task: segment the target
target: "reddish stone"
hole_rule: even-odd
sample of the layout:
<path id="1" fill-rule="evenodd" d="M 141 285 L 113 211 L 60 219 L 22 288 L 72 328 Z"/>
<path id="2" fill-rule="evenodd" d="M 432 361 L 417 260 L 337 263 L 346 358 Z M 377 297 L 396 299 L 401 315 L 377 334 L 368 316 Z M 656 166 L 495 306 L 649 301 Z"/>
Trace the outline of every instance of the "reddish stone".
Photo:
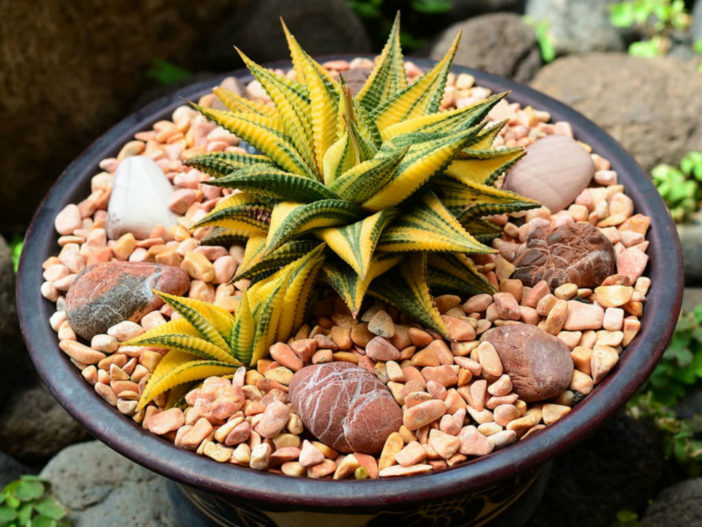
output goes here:
<path id="1" fill-rule="evenodd" d="M 69 289 L 66 298 L 66 315 L 73 330 L 82 337 L 89 340 L 96 334 L 105 333 L 109 327 L 124 320 L 139 321 L 143 315 L 162 305 L 162 300 L 150 290 L 155 289 L 166 293 L 180 295 L 188 291 L 190 280 L 186 272 L 177 267 L 140 262 L 106 262 L 89 266 L 80 273 Z"/>
<path id="2" fill-rule="evenodd" d="M 534 229 L 529 236 L 525 247 L 517 256 L 513 263 L 517 267 L 511 277 L 521 280 L 524 285 L 533 286 L 543 279 L 553 289 L 565 283 L 575 283 L 578 287 L 587 288 L 597 287 L 615 271 L 615 256 L 612 244 L 596 227 L 586 223 L 568 223 L 551 230 L 545 227 Z"/>
<path id="3" fill-rule="evenodd" d="M 484 333 L 483 339 L 493 345 L 501 359 L 504 371 L 509 376 L 515 392 L 526 402 L 538 401 L 555 397 L 559 395 L 568 388 L 573 374 L 573 362 L 568 348 L 562 341 L 535 326 L 524 324 L 499 326 Z"/>
<path id="4" fill-rule="evenodd" d="M 374 454 L 381 452 L 387 436 L 399 429 L 402 423 L 402 412 L 390 392 L 376 376 L 352 364 L 343 362 L 333 362 L 306 367 L 296 372 L 289 386 L 292 405 L 295 412 L 299 415 L 305 426 L 316 438 L 335 449 L 344 453 L 359 452 Z"/>

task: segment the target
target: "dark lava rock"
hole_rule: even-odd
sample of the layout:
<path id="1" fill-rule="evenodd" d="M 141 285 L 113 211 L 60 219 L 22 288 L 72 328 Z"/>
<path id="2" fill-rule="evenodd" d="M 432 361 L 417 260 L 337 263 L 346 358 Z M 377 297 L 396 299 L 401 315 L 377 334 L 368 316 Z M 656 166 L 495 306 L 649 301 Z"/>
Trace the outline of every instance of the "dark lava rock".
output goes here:
<path id="1" fill-rule="evenodd" d="M 554 460 L 551 476 L 542 500 L 533 516 L 527 523 L 527 527 L 606 527 L 613 525 L 617 512 L 624 509 L 638 511 L 643 509 L 654 492 L 663 471 L 664 463 L 661 446 L 654 431 L 645 424 L 630 417 L 621 411 L 583 442 Z M 693 523 L 671 523 L 664 525 L 693 525 Z"/>
<path id="2" fill-rule="evenodd" d="M 635 32 L 630 29 L 614 27 L 610 20 L 610 6 L 620 0 L 582 0 L 574 1 L 550 0 L 527 0 L 526 5 L 526 14 L 536 21 L 548 23 L 548 32 L 557 55 L 563 55 L 596 51 L 625 51 L 625 37 Z"/>
<path id="3" fill-rule="evenodd" d="M 573 373 L 573 362 L 567 347 L 561 340 L 545 332 L 536 326 L 525 324 L 515 324 L 494 328 L 486 332 L 481 340 L 490 342 L 495 348 L 502 362 L 505 373 L 509 375 L 516 393 L 526 402 L 533 402 L 552 398 L 557 396 L 567 389 L 571 381 Z"/>
<path id="4" fill-rule="evenodd" d="M 106 262 L 90 266 L 80 273 L 66 295 L 66 315 L 73 330 L 85 339 L 91 339 L 95 334 L 103 333 L 111 326 L 123 320 L 138 321 L 145 314 L 161 305 L 163 301 L 150 290 L 155 289 L 166 293 L 179 295 L 187 291 L 190 281 L 186 272 L 177 267 L 141 262 Z"/>
<path id="5" fill-rule="evenodd" d="M 89 437 L 88 432 L 65 411 L 37 378 L 27 379 L 22 389 L 16 389 L 3 404 L 0 414 L 0 449 L 18 459 L 28 463 L 44 461 L 66 446 L 85 440 Z"/>
<path id="6" fill-rule="evenodd" d="M 441 34 L 431 48 L 430 58 L 438 60 L 445 54 L 458 32 L 463 29 L 463 34 L 454 59 L 454 64 L 466 66 L 507 77 L 523 82 L 530 80 L 541 66 L 541 57 L 534 30 L 525 23 L 520 15 L 510 13 L 495 13 L 475 17 L 452 25 Z"/>
<path id="7" fill-rule="evenodd" d="M 387 388 L 376 376 L 361 368 L 346 362 L 334 362 L 326 364 L 320 364 L 306 367 L 296 372 L 289 386 L 292 405 L 308 430 L 321 441 L 342 452 L 360 452 L 375 454 L 380 452 L 388 436 L 399 429 L 402 423 L 402 411 Z"/>
<path id="8" fill-rule="evenodd" d="M 535 88 L 573 107 L 610 133 L 633 155 L 646 171 L 650 171 L 656 164 L 665 163 L 676 165 L 688 151 L 699 150 L 702 139 L 702 77 L 697 70 L 696 61 L 683 61 L 672 57 L 642 58 L 616 53 L 594 53 L 561 58 L 543 67 L 530 85 Z"/>
<path id="9" fill-rule="evenodd" d="M 520 279 L 526 286 L 532 286 L 544 279 L 552 290 L 564 283 L 574 283 L 581 287 L 595 287 L 601 284 L 603 280 L 615 272 L 615 257 L 612 243 L 595 227 L 586 223 L 564 224 L 552 230 L 547 227 L 535 229 L 530 235 L 524 249 L 520 251 L 513 263 L 517 267 L 511 278 Z"/>
<path id="10" fill-rule="evenodd" d="M 641 523 L 641 527 L 697 526 L 702 524 L 702 478 L 699 477 L 680 482 L 664 489 L 660 494 L 648 507 Z"/>
<path id="11" fill-rule="evenodd" d="M 0 451 L 0 488 L 2 488 L 9 483 L 19 478 L 21 475 L 33 473 L 32 469 L 16 460 L 10 456 Z"/>
<path id="12" fill-rule="evenodd" d="M 366 53 L 371 51 L 370 42 L 363 25 L 345 0 L 245 0 L 243 11 L 223 21 L 216 32 L 210 37 L 207 53 L 210 61 L 220 69 L 232 67 L 239 58 L 231 46 L 235 45 L 253 59 L 259 62 L 275 61 L 290 57 L 279 18 L 284 18 L 285 23 L 304 49 L 312 56 L 327 55 L 337 53 Z"/>

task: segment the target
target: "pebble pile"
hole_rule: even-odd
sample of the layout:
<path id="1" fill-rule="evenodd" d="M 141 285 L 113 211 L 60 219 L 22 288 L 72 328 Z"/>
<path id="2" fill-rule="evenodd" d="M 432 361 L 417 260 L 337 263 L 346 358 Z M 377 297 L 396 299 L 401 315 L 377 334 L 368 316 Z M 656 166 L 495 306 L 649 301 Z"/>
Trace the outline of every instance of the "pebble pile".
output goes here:
<path id="1" fill-rule="evenodd" d="M 505 185 L 550 205 L 521 214 L 495 216 L 490 219 L 505 229 L 493 245 L 499 253 L 474 257 L 478 268 L 500 291 L 466 298 L 448 294 L 435 298 L 450 335 L 448 340 L 417 325 L 390 306 L 374 303 L 356 321 L 331 291 L 313 306 L 311 318 L 288 343 L 277 342 L 255 369 L 240 368 L 232 377 L 210 377 L 190 393 L 171 392 L 170 399 L 183 403 L 167 409 L 170 395 L 164 394 L 137 413 L 138 398 L 166 350 L 119 345 L 177 315 L 149 292 L 154 285 L 235 311 L 248 280 L 229 283 L 243 256 L 243 247 L 200 246 L 208 228 L 189 229 L 231 191 L 206 184 L 209 176 L 181 164 L 181 159 L 204 152 L 241 151 L 238 139 L 183 105 L 123 146 L 117 157 L 103 160 L 91 183 L 91 194 L 78 204 L 68 204 L 55 218 L 61 252 L 45 260 L 41 294 L 58 306 L 49 321 L 59 338 L 59 345 L 104 400 L 153 433 L 214 460 L 297 477 L 357 479 L 412 475 L 445 469 L 524 439 L 562 418 L 616 366 L 623 348 L 635 338 L 651 281 L 642 275 L 648 260 L 646 234 L 651 219 L 637 213 L 608 162 L 574 139 L 568 122 L 549 123 L 549 114 L 502 100 L 490 113 L 489 120 L 509 120 L 494 145 L 527 146 L 527 156 L 506 177 Z M 442 108 L 467 106 L 490 95 L 467 74 L 450 75 Z M 547 142 L 552 172 L 569 173 L 569 185 L 534 185 L 532 175 Z M 369 71 L 369 60 L 327 62 L 329 71 Z M 144 218 L 142 201 L 125 198 L 134 184 L 148 189 L 151 214 Z M 241 89 L 253 100 L 268 100 L 255 80 Z M 413 64 L 406 63 L 410 82 L 422 72 Z M 203 106 L 217 105 L 212 94 L 198 101 Z M 109 306 L 121 306 L 116 320 Z M 226 87 L 238 89 L 232 78 Z"/>

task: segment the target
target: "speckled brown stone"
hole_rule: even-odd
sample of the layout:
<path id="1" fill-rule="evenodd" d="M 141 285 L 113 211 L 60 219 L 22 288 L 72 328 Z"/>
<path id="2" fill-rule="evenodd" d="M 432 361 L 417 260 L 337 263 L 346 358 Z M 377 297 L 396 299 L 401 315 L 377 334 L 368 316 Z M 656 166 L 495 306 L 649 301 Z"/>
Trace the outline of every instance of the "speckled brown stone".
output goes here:
<path id="1" fill-rule="evenodd" d="M 515 392 L 526 402 L 540 401 L 558 396 L 570 386 L 574 365 L 567 346 L 557 338 L 532 325 L 526 324 L 515 324 L 494 328 L 486 332 L 481 340 L 488 341 L 493 345 L 501 359 L 504 372 L 509 375 Z"/>
<path id="2" fill-rule="evenodd" d="M 181 295 L 187 291 L 191 282 L 186 272 L 177 267 L 141 262 L 105 262 L 90 266 L 80 273 L 66 294 L 66 315 L 72 329 L 83 338 L 90 339 L 96 334 L 103 333 L 111 326 L 124 320 L 139 321 L 144 314 L 160 306 L 163 301 L 151 291 L 151 288 L 171 294 Z"/>
<path id="3" fill-rule="evenodd" d="M 511 278 L 521 279 L 523 285 L 532 286 L 541 280 L 545 280 L 552 290 L 565 283 L 574 283 L 581 287 L 595 287 L 600 285 L 604 279 L 615 273 L 615 257 L 612 243 L 595 227 L 586 223 L 564 224 L 552 230 L 545 228 L 535 229 L 528 238 L 526 246 L 517 256 L 513 263 L 517 267 Z"/>
<path id="4" fill-rule="evenodd" d="M 365 370 L 352 364 L 343 361 L 305 367 L 295 374 L 289 386 L 292 405 L 306 427 L 316 438 L 335 449 L 345 453 L 356 452 L 375 454 L 380 452 L 387 437 L 398 430 L 402 423 L 402 412 L 389 391 L 377 377 Z"/>

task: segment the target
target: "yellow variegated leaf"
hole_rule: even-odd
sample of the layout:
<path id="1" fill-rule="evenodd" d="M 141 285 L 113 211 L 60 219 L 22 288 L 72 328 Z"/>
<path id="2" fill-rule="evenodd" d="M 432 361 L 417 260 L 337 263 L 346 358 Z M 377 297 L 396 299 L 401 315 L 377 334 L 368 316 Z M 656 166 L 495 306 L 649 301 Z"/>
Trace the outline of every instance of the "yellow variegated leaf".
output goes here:
<path id="1" fill-rule="evenodd" d="M 341 197 L 356 203 L 360 203 L 372 196 L 377 190 L 382 188 L 387 182 L 391 180 L 398 167 L 407 153 L 410 147 L 399 148 L 391 144 L 379 151 L 374 157 L 352 167 L 335 180 L 329 187 L 332 192 Z"/>
<path id="2" fill-rule="evenodd" d="M 253 257 L 245 263 L 240 264 L 233 280 L 234 281 L 244 278 L 258 279 L 277 270 L 295 260 L 307 254 L 315 248 L 319 243 L 316 239 L 294 239 L 282 245 L 277 249 L 266 255 L 262 249 Z M 263 249 L 264 245 L 260 247 Z"/>
<path id="3" fill-rule="evenodd" d="M 276 205 L 271 216 L 271 221 L 266 243 L 266 253 L 270 253 L 293 237 L 312 230 L 325 227 L 345 224 L 354 221 L 363 215 L 363 211 L 354 203 L 347 201 L 335 199 L 327 199 L 305 204 L 290 202 L 281 202 Z"/>
<path id="4" fill-rule="evenodd" d="M 193 360 L 193 356 L 187 353 L 176 351 L 170 351 L 160 362 L 147 384 L 141 396 L 137 410 L 141 410 L 149 402 L 162 393 L 177 385 L 212 376 L 229 374 L 235 372 L 238 366 L 211 360 Z"/>
<path id="5" fill-rule="evenodd" d="M 354 148 L 349 131 L 347 129 L 340 138 L 328 148 L 324 155 L 322 171 L 325 185 L 329 186 L 346 171 L 359 162 L 358 151 Z"/>
<path id="6" fill-rule="evenodd" d="M 273 282 L 276 286 L 270 293 L 261 299 L 259 304 L 251 308 L 253 312 L 256 325 L 252 355 L 250 364 L 253 365 L 267 353 L 269 348 L 275 341 L 279 323 L 284 308 L 285 290 L 290 280 L 291 270 L 289 269 Z"/>
<path id="7" fill-rule="evenodd" d="M 341 227 L 333 227 L 320 230 L 317 234 L 336 254 L 352 267 L 361 278 L 365 277 L 377 244 L 383 230 L 398 213 L 393 209 L 386 209 L 365 218 L 357 222 Z"/>
<path id="8" fill-rule="evenodd" d="M 467 128 L 479 123 L 496 103 L 505 96 L 507 92 L 498 94 L 464 107 L 448 111 L 416 116 L 410 119 L 401 121 L 382 130 L 381 135 L 385 142 L 402 135 L 420 132 L 425 133 L 437 132 L 448 133 Z"/>
<path id="9" fill-rule="evenodd" d="M 474 150 L 486 150 L 492 148 L 495 138 L 503 127 L 508 123 L 507 119 L 488 126 L 477 138 L 475 142 L 471 143 L 470 148 Z"/>
<path id="10" fill-rule="evenodd" d="M 461 148 L 476 134 L 476 128 L 469 128 L 440 138 L 412 145 L 407 152 L 389 182 L 363 203 L 363 207 L 372 210 L 379 210 L 397 205 L 402 202 L 447 165 Z"/>
<path id="11" fill-rule="evenodd" d="M 252 114 L 245 117 L 239 114 L 203 107 L 193 104 L 196 109 L 206 117 L 243 139 L 262 152 L 286 171 L 310 177 L 316 180 L 316 176 L 307 160 L 297 150 L 294 144 L 289 141 L 283 133 L 266 125 L 268 118 Z"/>
<path id="12" fill-rule="evenodd" d="M 481 253 L 491 253 L 496 251 L 484 245 L 470 235 L 453 215 L 432 192 L 428 192 L 422 196 L 420 203 L 410 209 L 383 231 L 377 249 L 384 252 L 432 251 Z"/>
<path id="13" fill-rule="evenodd" d="M 237 113 L 256 113 L 262 116 L 266 116 L 274 118 L 278 118 L 275 108 L 269 105 L 251 100 L 224 88 L 219 85 L 212 90 L 214 95 L 231 111 Z"/>
<path id="14" fill-rule="evenodd" d="M 443 335 L 447 336 L 447 330 L 439 312 L 430 293 L 426 275 L 427 257 L 426 253 L 413 253 L 404 257 L 397 269 L 391 273 L 385 273 L 373 281 L 369 290 L 370 294 L 396 307 L 409 315 L 418 322 L 437 331 Z"/>
<path id="15" fill-rule="evenodd" d="M 462 158 L 453 160 L 450 165 L 446 168 L 445 173 L 450 176 L 460 181 L 465 182 L 484 184 L 493 179 L 500 173 L 505 171 L 525 154 L 524 148 L 504 148 L 506 149 L 488 151 L 478 157 L 480 151 L 471 151 L 467 152 L 464 150 Z M 472 157 L 468 157 L 472 152 Z"/>
<path id="16" fill-rule="evenodd" d="M 428 113 L 438 111 L 443 95 L 447 75 L 461 36 L 459 32 L 446 54 L 433 68 L 408 87 L 372 111 L 372 115 L 380 131 L 400 121 Z"/>
<path id="17" fill-rule="evenodd" d="M 253 199 L 249 196 L 239 197 L 244 193 L 231 196 L 232 199 L 227 198 L 201 220 L 192 227 L 195 228 L 212 225 L 226 228 L 232 231 L 241 232 L 249 236 L 257 234 L 264 234 L 268 228 L 272 206 L 268 203 Z"/>
<path id="18" fill-rule="evenodd" d="M 236 312 L 235 323 L 228 339 L 234 356 L 244 364 L 250 364 L 253 351 L 253 347 L 255 330 L 255 322 L 250 307 L 248 297 L 248 293 L 244 292 L 240 303 Z"/>
<path id="19" fill-rule="evenodd" d="M 222 320 L 217 321 L 208 319 L 206 316 L 213 312 L 210 308 L 216 306 L 193 298 L 181 297 L 157 291 L 153 291 L 157 294 L 170 306 L 182 316 L 201 334 L 203 338 L 219 348 L 225 349 L 229 348 L 222 334 L 219 330 L 224 329 Z M 233 322 L 231 315 L 225 309 L 219 308 Z M 225 334 L 229 335 L 229 328 L 226 328 Z"/>
<path id="20" fill-rule="evenodd" d="M 372 259 L 365 277 L 361 278 L 353 269 L 347 266 L 342 262 L 326 262 L 322 267 L 322 272 L 325 280 L 339 295 L 351 312 L 353 317 L 357 317 L 360 311 L 362 303 L 369 286 L 372 281 L 395 266 L 403 259 L 403 255 L 393 254 L 379 254 Z"/>
<path id="21" fill-rule="evenodd" d="M 310 120 L 310 106 L 309 95 L 305 93 L 306 89 L 301 84 L 279 75 L 257 64 L 253 61 L 240 50 L 236 48 L 243 61 L 254 76 L 260 83 L 271 99 L 276 108 L 288 136 L 302 157 L 310 167 L 314 167 L 313 152 L 310 147 L 312 138 L 312 130 Z"/>
<path id="22" fill-rule="evenodd" d="M 142 335 L 133 345 L 142 346 L 156 347 L 188 353 L 193 356 L 193 361 L 195 357 L 207 360 L 214 360 L 229 364 L 242 365 L 239 361 L 233 357 L 228 346 L 225 350 L 201 338 L 188 335 L 169 334 L 165 335 L 150 337 L 147 335 Z"/>
<path id="23" fill-rule="evenodd" d="M 478 183 L 474 183 L 467 180 L 462 182 L 452 178 L 442 177 L 439 181 L 443 196 L 443 204 L 455 210 L 461 210 L 455 215 L 462 224 L 478 216 L 525 210 L 539 207 L 541 203 L 513 192 Z"/>
<path id="24" fill-rule="evenodd" d="M 323 260 L 324 244 L 319 244 L 316 248 L 287 266 L 292 271 L 288 283 L 284 289 L 283 307 L 278 324 L 276 340 L 281 341 L 286 341 L 296 329 L 296 315 L 300 309 L 304 310 L 309 298 L 309 291 L 308 284 L 315 279 Z M 301 308 L 300 304 L 305 304 Z"/>
<path id="25" fill-rule="evenodd" d="M 148 338 L 153 338 L 173 334 L 187 335 L 195 337 L 201 337 L 200 332 L 196 329 L 184 318 L 176 318 L 166 323 L 161 324 L 138 336 L 123 343 L 124 346 L 138 346 L 143 339 Z"/>
<path id="26" fill-rule="evenodd" d="M 403 56 L 400 43 L 400 15 L 398 11 L 386 43 L 370 75 L 361 89 L 356 96 L 356 100 L 369 111 L 374 109 L 406 88 L 407 82 Z"/>

